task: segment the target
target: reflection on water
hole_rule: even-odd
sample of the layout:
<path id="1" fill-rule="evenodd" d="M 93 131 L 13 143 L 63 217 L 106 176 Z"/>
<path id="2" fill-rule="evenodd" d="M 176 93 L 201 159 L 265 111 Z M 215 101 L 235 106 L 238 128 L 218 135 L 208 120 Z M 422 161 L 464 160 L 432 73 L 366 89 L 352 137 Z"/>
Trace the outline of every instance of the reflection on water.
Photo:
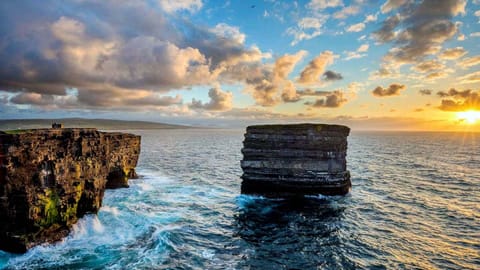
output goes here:
<path id="1" fill-rule="evenodd" d="M 341 256 L 341 247 L 344 236 L 342 234 L 342 222 L 344 206 L 338 204 L 337 200 L 310 197 L 276 200 L 252 197 L 243 195 L 238 198 L 239 212 L 236 216 L 237 235 L 247 243 L 250 249 L 244 256 L 244 260 L 239 266 L 250 267 L 257 269 L 279 269 L 279 266 L 290 269 L 341 268 L 345 269 L 354 268 L 354 264 L 345 257 Z"/>

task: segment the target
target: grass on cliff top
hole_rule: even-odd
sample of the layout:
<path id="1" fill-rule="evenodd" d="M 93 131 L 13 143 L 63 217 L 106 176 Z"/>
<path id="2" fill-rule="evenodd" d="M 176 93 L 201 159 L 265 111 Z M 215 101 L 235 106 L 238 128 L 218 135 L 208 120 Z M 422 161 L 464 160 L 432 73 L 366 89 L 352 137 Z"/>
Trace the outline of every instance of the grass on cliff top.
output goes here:
<path id="1" fill-rule="evenodd" d="M 33 131 L 30 129 L 18 129 L 14 130 L 4 130 L 3 132 L 7 134 L 20 134 L 27 133 Z"/>

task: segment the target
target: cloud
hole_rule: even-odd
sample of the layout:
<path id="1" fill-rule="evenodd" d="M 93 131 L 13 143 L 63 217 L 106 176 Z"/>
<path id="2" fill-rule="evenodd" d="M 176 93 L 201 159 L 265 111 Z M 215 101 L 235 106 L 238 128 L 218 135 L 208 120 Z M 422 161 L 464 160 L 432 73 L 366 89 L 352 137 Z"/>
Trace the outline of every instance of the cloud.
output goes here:
<path id="1" fill-rule="evenodd" d="M 389 78 L 398 77 L 399 75 L 398 71 L 395 69 L 389 66 L 385 65 L 380 67 L 379 70 L 375 71 L 371 76 L 373 78 Z"/>
<path id="2" fill-rule="evenodd" d="M 262 108 L 252 107 L 248 107 L 246 108 L 234 108 L 229 111 L 223 112 L 219 115 L 226 118 L 234 118 L 237 122 L 239 119 L 254 120 L 262 120 L 269 119 L 267 120 L 287 119 L 292 116 L 280 113 L 275 113 L 268 110 Z"/>
<path id="3" fill-rule="evenodd" d="M 292 71 L 295 66 L 301 59 L 307 55 L 307 51 L 302 50 L 292 55 L 287 54 L 280 57 L 275 61 L 275 65 L 273 70 L 273 74 L 275 79 L 278 80 L 286 79 L 287 77 Z"/>
<path id="4" fill-rule="evenodd" d="M 441 54 L 440 52 L 439 58 L 443 59 L 452 60 L 457 59 L 467 54 L 467 51 L 462 47 L 454 47 L 456 48 L 451 48 L 444 50 Z"/>
<path id="5" fill-rule="evenodd" d="M 457 81 L 458 81 L 462 84 L 467 84 L 480 82 L 480 71 L 476 71 L 478 72 L 472 72 L 474 73 L 467 74 L 458 78 Z"/>
<path id="6" fill-rule="evenodd" d="M 343 76 L 339 73 L 330 70 L 326 70 L 328 71 L 324 72 L 323 77 L 325 81 L 331 81 L 342 80 L 343 78 Z"/>
<path id="7" fill-rule="evenodd" d="M 365 23 L 373 22 L 377 21 L 378 16 L 378 12 L 377 14 L 372 14 L 366 15 L 364 22 Z"/>
<path id="8" fill-rule="evenodd" d="M 357 52 L 367 52 L 369 48 L 369 45 L 367 44 L 362 44 L 357 50 Z"/>
<path id="9" fill-rule="evenodd" d="M 480 32 L 472 32 L 470 35 L 470 37 L 480 37 Z"/>
<path id="10" fill-rule="evenodd" d="M 25 93 L 24 101 L 28 95 L 33 104 L 39 103 L 38 95 L 35 100 L 33 93 L 40 94 L 45 101 L 52 98 L 56 102 L 67 96 L 78 101 L 77 107 L 86 105 L 92 106 L 109 104 L 108 108 L 115 106 L 133 106 L 137 103 L 141 103 L 137 96 L 155 96 L 154 92 L 167 93 L 172 90 L 185 89 L 198 85 L 210 85 L 217 81 L 234 80 L 241 83 L 245 79 L 236 77 L 230 71 L 248 68 L 255 63 L 259 65 L 269 55 L 262 52 L 255 46 L 248 47 L 244 44 L 245 36 L 238 28 L 222 23 L 211 28 L 195 25 L 183 18 L 172 15 L 171 12 L 183 11 L 194 12 L 202 7 L 202 1 L 154 1 L 148 2 L 130 1 L 119 3 L 109 0 L 99 2 L 83 1 L 62 2 L 46 0 L 41 2 L 35 1 L 9 2 L 0 7 L 0 78 L 0 90 L 15 93 Z M 78 96 L 69 95 L 66 89 L 78 89 Z M 158 104 L 164 104 L 164 98 L 152 98 Z M 129 93 L 117 101 L 115 99 L 119 93 Z M 113 95 L 111 102 L 103 102 L 109 95 Z M 86 97 L 87 93 L 93 97 Z M 20 100 L 20 94 L 16 100 Z"/>
<path id="11" fill-rule="evenodd" d="M 345 19 L 349 16 L 358 14 L 360 11 L 360 7 L 355 5 L 351 5 L 353 6 L 349 6 L 345 7 L 341 10 L 334 13 L 333 16 L 336 19 Z"/>
<path id="12" fill-rule="evenodd" d="M 365 25 L 362 21 L 361 23 L 359 23 L 351 25 L 348 27 L 346 29 L 347 32 L 360 32 L 365 29 Z"/>
<path id="13" fill-rule="evenodd" d="M 252 69 L 247 69 L 230 72 L 241 78 L 246 78 L 246 82 L 247 86 L 246 91 L 250 93 L 255 100 L 257 105 L 266 107 L 270 106 L 274 106 L 278 104 L 282 101 L 287 102 L 295 102 L 299 100 L 299 98 L 296 93 L 295 85 L 289 80 L 287 78 L 295 66 L 308 52 L 302 50 L 292 55 L 287 54 L 277 58 L 273 66 L 265 65 L 253 67 Z"/>
<path id="14" fill-rule="evenodd" d="M 156 93 L 147 91 L 137 91 L 113 89 L 89 90 L 81 89 L 83 90 L 70 91 L 65 95 L 53 95 L 44 93 L 22 92 L 14 94 L 9 100 L 10 104 L 19 105 L 27 105 L 46 110 L 59 109 L 75 109 L 80 106 L 85 109 L 89 109 L 108 110 L 113 108 L 127 110 L 135 110 L 139 111 L 147 109 L 157 109 L 174 105 L 182 105 L 182 97 L 179 95 L 173 96 L 162 96 Z"/>
<path id="15" fill-rule="evenodd" d="M 225 23 L 219 23 L 210 31 L 220 37 L 226 37 L 240 44 L 243 44 L 245 40 L 246 36 L 245 34 L 241 33 L 238 27 L 231 26 Z"/>
<path id="16" fill-rule="evenodd" d="M 480 22 L 480 10 L 477 10 L 474 14 L 475 16 L 479 18 L 479 24 Z"/>
<path id="17" fill-rule="evenodd" d="M 314 108 L 336 108 L 340 107 L 346 103 L 348 101 L 344 96 L 343 92 L 336 90 L 338 91 L 329 92 L 325 93 L 325 97 L 323 98 L 318 99 L 314 102 L 305 102 L 305 105 L 307 105 Z"/>
<path id="18" fill-rule="evenodd" d="M 420 62 L 419 63 L 412 67 L 412 70 L 422 73 L 431 72 L 437 70 L 444 69 L 445 67 L 442 63 L 436 60 L 428 60 Z"/>
<path id="19" fill-rule="evenodd" d="M 320 82 L 320 76 L 324 73 L 326 66 L 332 64 L 334 60 L 334 56 L 333 52 L 329 51 L 324 51 L 309 63 L 304 69 L 301 73 L 299 78 L 298 78 L 297 82 L 303 84 L 311 84 Z"/>
<path id="20" fill-rule="evenodd" d="M 419 93 L 422 95 L 431 95 L 433 91 L 429 89 L 421 89 L 423 90 L 419 90 Z"/>
<path id="21" fill-rule="evenodd" d="M 386 43 L 393 40 L 394 39 L 396 35 L 394 31 L 396 27 L 400 24 L 400 17 L 397 13 L 396 15 L 389 17 L 382 23 L 382 27 L 378 30 L 372 33 L 373 37 L 379 42 L 382 43 Z"/>
<path id="22" fill-rule="evenodd" d="M 297 44 L 303 40 L 309 40 L 314 38 L 322 34 L 322 29 L 323 25 L 327 20 L 329 16 L 323 15 L 319 15 L 316 17 L 306 17 L 299 20 L 296 27 L 290 27 L 286 29 L 286 34 L 293 36 L 294 40 L 291 43 L 291 47 Z"/>
<path id="23" fill-rule="evenodd" d="M 446 99 L 442 99 L 441 104 L 438 108 L 444 111 L 451 111 L 455 112 L 473 110 L 480 110 L 480 92 L 471 90 L 470 89 L 461 91 L 453 88 L 448 91 L 449 92 L 440 91 L 436 94 L 439 96 Z"/>
<path id="24" fill-rule="evenodd" d="M 427 74 L 427 76 L 425 78 L 428 80 L 435 80 L 441 78 L 447 77 L 450 71 L 451 70 L 447 70 L 445 71 L 437 71 Z"/>
<path id="25" fill-rule="evenodd" d="M 408 0 L 387 0 L 381 7 L 381 12 L 384 13 L 389 13 L 389 12 L 398 8 L 407 3 Z"/>
<path id="26" fill-rule="evenodd" d="M 325 96 L 329 94 L 331 92 L 329 91 L 323 91 L 315 90 L 308 88 L 307 89 L 301 90 L 297 90 L 298 95 L 303 96 Z"/>
<path id="27" fill-rule="evenodd" d="M 473 66 L 478 65 L 480 64 L 480 55 L 478 56 L 477 56 L 461 59 L 462 60 L 457 63 L 460 67 L 466 68 Z"/>
<path id="28" fill-rule="evenodd" d="M 42 94 L 30 92 L 31 93 L 18 93 L 10 98 L 8 102 L 15 104 L 27 105 L 31 105 L 43 107 L 55 107 L 59 105 L 59 103 L 69 102 L 67 101 L 69 100 L 54 100 L 59 98 L 53 95 L 43 94 Z"/>
<path id="29" fill-rule="evenodd" d="M 175 12 L 181 10 L 185 10 L 190 12 L 194 12 L 200 10 L 202 6 L 203 5 L 201 0 L 184 0 L 180 1 L 174 0 L 158 0 L 159 3 L 163 10 L 169 13 Z"/>
<path id="30" fill-rule="evenodd" d="M 380 86 L 376 87 L 373 91 L 372 89 L 372 94 L 377 97 L 383 97 L 396 96 L 400 95 L 400 91 L 405 90 L 407 86 L 395 83 L 393 84 L 391 84 L 388 88 L 384 88 Z"/>
<path id="31" fill-rule="evenodd" d="M 232 109 L 233 93 L 223 91 L 218 87 L 211 88 L 208 93 L 210 100 L 208 103 L 203 103 L 199 100 L 192 99 L 192 103 L 189 106 L 190 108 L 211 111 L 227 111 Z"/>
<path id="32" fill-rule="evenodd" d="M 307 7 L 312 9 L 315 10 L 322 10 L 327 8 L 331 8 L 341 6 L 343 5 L 343 1 L 341 0 L 311 0 L 307 5 Z"/>
<path id="33" fill-rule="evenodd" d="M 361 58 L 366 56 L 365 52 L 367 52 L 369 48 L 369 45 L 367 44 L 363 44 L 355 51 L 347 51 L 343 52 L 346 54 L 345 60 L 348 60 L 346 61 L 353 59 Z"/>
<path id="34" fill-rule="evenodd" d="M 451 19 L 456 16 L 465 13 L 466 0 L 451 0 L 445 1 L 425 0 L 420 2 L 414 1 L 387 1 L 385 8 L 390 7 L 400 7 L 399 12 L 385 20 L 382 27 L 373 34 L 379 43 L 384 43 L 392 41 L 394 46 L 384 57 L 384 61 L 397 65 L 401 65 L 415 62 L 423 60 L 426 56 L 438 53 L 443 43 L 453 37 L 458 31 L 458 24 L 454 23 Z"/>
<path id="35" fill-rule="evenodd" d="M 255 100 L 257 105 L 266 107 L 273 106 L 277 105 L 280 101 L 278 96 L 279 92 L 279 87 L 271 81 L 265 78 L 266 79 L 261 79 L 253 81 L 246 81 L 250 85 L 249 90 Z"/>
<path id="36" fill-rule="evenodd" d="M 298 93 L 293 82 L 289 81 L 287 81 L 284 86 L 283 89 L 281 97 L 284 102 L 291 103 L 297 102 L 301 99 L 301 95 L 299 94 Z"/>

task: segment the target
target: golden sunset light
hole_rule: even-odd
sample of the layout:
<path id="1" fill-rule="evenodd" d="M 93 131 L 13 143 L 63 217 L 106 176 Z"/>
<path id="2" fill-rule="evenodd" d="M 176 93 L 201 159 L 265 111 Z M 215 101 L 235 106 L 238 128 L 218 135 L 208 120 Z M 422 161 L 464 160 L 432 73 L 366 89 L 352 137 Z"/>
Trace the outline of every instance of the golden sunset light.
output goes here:
<path id="1" fill-rule="evenodd" d="M 458 112 L 457 115 L 457 119 L 463 121 L 464 121 L 468 124 L 474 124 L 478 121 L 480 120 L 480 111 L 468 110 L 470 111 Z"/>

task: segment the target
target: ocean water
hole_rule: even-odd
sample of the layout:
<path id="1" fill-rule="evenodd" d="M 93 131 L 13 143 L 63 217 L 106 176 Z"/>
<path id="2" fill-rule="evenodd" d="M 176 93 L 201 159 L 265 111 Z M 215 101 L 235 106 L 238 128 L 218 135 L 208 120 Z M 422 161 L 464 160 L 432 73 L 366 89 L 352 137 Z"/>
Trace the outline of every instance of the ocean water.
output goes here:
<path id="1" fill-rule="evenodd" d="M 129 189 L 108 190 L 104 196 L 103 206 L 97 216 L 89 215 L 79 221 L 66 239 L 59 243 L 39 246 L 22 255 L 0 252 L 0 269 L 345 269 L 480 269 L 480 133 L 354 133 L 349 136 L 348 166 L 352 176 L 352 191 L 346 196 L 331 197 L 313 196 L 294 201 L 265 199 L 260 197 L 240 195 L 240 165 L 243 130 L 193 130 L 132 131 L 142 136 L 142 152 L 138 167 L 141 179 L 131 180 Z"/>

